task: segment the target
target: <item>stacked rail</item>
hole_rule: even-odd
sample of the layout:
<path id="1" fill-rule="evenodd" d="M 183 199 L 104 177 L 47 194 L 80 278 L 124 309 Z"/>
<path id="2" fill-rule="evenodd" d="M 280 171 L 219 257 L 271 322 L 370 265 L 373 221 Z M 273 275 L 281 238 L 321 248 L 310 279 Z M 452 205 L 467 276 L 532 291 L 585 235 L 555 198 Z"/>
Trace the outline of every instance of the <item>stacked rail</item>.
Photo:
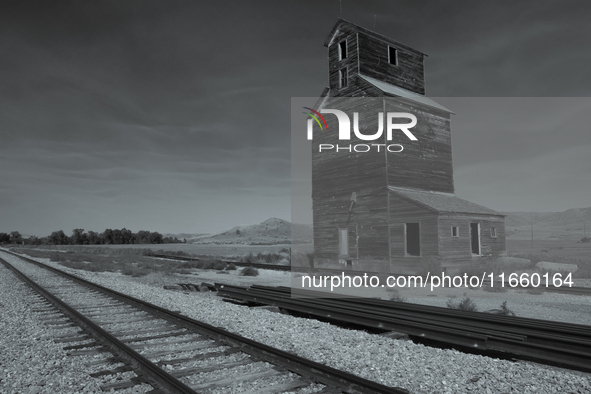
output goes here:
<path id="1" fill-rule="evenodd" d="M 125 366 L 101 371 L 97 376 L 111 374 L 124 370 L 133 370 L 138 376 L 130 381 L 104 389 L 130 387 L 145 381 L 162 393 L 195 393 L 202 390 L 232 388 L 233 383 L 247 381 L 257 382 L 260 377 L 286 377 L 282 383 L 263 386 L 254 390 L 258 393 L 270 393 L 294 390 L 298 388 L 311 387 L 319 383 L 326 386 L 317 393 L 409 393 L 405 389 L 388 387 L 271 347 L 143 301 L 109 289 L 45 265 L 34 260 L 13 254 L 20 259 L 19 264 L 20 270 L 0 258 L 0 262 L 13 271 L 66 316 L 67 320 L 60 319 L 55 323 L 70 326 L 74 324 L 82 328 L 83 332 L 59 341 L 84 342 L 80 345 L 68 346 L 64 349 L 74 352 L 110 352 L 114 355 L 113 360 L 124 360 Z M 204 373 L 213 373 L 220 372 L 213 380 L 192 384 L 184 383 L 178 379 Z M 251 366 L 257 364 L 257 371 L 227 378 L 229 370 L 234 367 Z M 169 367 L 189 361 L 193 367 L 178 369 Z M 120 328 L 131 323 L 141 324 L 141 329 Z M 184 352 L 194 354 L 184 359 L 175 356 Z M 22 261 L 34 264 L 32 268 Z M 227 362 L 228 356 L 235 358 Z M 218 363 L 217 358 L 224 360 Z"/>
<path id="2" fill-rule="evenodd" d="M 357 275 L 361 273 L 365 273 L 370 276 L 375 276 L 384 275 L 384 273 L 367 271 L 358 271 L 321 267 L 317 268 L 305 267 L 299 267 L 288 265 L 280 265 L 257 263 L 246 262 L 231 260 L 220 260 L 223 262 L 229 264 L 231 263 L 237 266 L 244 267 L 250 266 L 254 268 L 281 271 L 306 272 L 323 273 L 330 275 Z M 541 288 L 529 286 L 525 287 L 520 284 L 517 286 L 511 286 L 509 282 L 505 280 L 504 287 L 508 289 L 530 289 L 548 291 L 548 292 L 575 295 L 591 296 L 591 288 L 586 287 L 566 286 L 561 286 L 557 287 L 551 286 Z M 156 254 L 152 257 L 162 258 L 180 261 L 199 261 L 204 259 L 198 257 L 176 256 L 160 254 Z M 402 274 L 388 273 L 388 275 L 397 276 L 406 276 Z M 424 281 L 429 278 L 423 277 Z M 495 285 L 500 285 L 500 282 Z M 485 281 L 485 284 L 489 283 Z"/>
<path id="3" fill-rule="evenodd" d="M 475 312 L 469 312 L 444 308 L 374 299 L 354 298 L 338 298 L 329 294 L 306 290 L 295 290 L 285 287 L 252 286 L 248 288 L 216 283 L 218 290 L 218 296 L 254 304 L 272 305 L 280 308 L 334 321 L 378 330 L 402 332 L 411 336 L 438 341 L 482 351 L 504 352 L 511 355 L 585 371 L 591 371 L 591 326 Z"/>

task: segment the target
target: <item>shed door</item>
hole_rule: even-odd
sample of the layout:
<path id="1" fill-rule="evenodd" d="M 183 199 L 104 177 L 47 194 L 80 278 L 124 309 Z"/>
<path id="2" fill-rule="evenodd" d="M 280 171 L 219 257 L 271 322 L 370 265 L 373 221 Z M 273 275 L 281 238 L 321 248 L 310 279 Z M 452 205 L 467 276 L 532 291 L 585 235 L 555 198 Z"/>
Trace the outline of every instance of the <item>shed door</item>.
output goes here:
<path id="1" fill-rule="evenodd" d="M 471 246 L 471 250 L 472 254 L 480 255 L 480 232 L 479 223 L 470 223 Z"/>
<path id="2" fill-rule="evenodd" d="M 420 223 L 406 223 L 405 227 L 406 247 L 406 255 L 413 256 L 420 256 Z"/>

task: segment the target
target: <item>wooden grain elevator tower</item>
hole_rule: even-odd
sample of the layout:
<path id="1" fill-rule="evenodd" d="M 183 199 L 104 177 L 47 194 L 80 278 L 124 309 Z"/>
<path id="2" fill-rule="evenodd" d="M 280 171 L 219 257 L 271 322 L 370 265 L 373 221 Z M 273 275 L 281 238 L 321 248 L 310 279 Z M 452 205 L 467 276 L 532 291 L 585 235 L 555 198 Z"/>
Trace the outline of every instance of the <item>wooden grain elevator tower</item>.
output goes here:
<path id="1" fill-rule="evenodd" d="M 356 270 L 401 273 L 415 273 L 438 263 L 449 272 L 474 264 L 506 255 L 504 215 L 487 208 L 456 197 L 454 191 L 451 134 L 451 111 L 425 96 L 424 53 L 391 39 L 339 18 L 324 43 L 328 50 L 328 83 L 317 104 L 317 109 L 338 108 L 346 112 L 361 111 L 366 115 L 364 122 L 375 127 L 378 113 L 403 112 L 414 114 L 419 122 L 412 130 L 418 141 L 410 141 L 400 133 L 390 141 L 379 141 L 385 144 L 400 144 L 404 146 L 403 152 L 357 152 L 345 149 L 319 152 L 320 144 L 342 144 L 335 133 L 315 133 L 312 143 L 312 186 L 315 265 L 346 268 Z M 328 130 L 338 129 L 335 116 L 327 116 Z M 352 137 L 350 144 L 368 143 Z"/>

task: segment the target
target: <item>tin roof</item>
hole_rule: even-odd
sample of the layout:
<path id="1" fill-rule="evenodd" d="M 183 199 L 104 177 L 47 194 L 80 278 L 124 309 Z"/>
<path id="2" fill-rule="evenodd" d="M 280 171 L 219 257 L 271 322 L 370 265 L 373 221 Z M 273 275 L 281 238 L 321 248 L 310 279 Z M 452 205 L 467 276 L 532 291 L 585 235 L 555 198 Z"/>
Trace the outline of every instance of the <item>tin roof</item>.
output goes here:
<path id="1" fill-rule="evenodd" d="M 401 188 L 389 186 L 388 189 L 399 197 L 433 211 L 440 212 L 456 213 L 479 214 L 502 216 L 506 216 L 498 212 L 480 205 L 461 199 L 450 193 L 444 193 Z"/>
<path id="2" fill-rule="evenodd" d="M 385 93 L 390 94 L 394 96 L 399 97 L 427 106 L 447 112 L 452 114 L 456 114 L 454 112 L 439 104 L 433 100 L 429 98 L 400 87 L 387 83 L 365 75 L 359 74 L 359 78 L 360 77 Z"/>

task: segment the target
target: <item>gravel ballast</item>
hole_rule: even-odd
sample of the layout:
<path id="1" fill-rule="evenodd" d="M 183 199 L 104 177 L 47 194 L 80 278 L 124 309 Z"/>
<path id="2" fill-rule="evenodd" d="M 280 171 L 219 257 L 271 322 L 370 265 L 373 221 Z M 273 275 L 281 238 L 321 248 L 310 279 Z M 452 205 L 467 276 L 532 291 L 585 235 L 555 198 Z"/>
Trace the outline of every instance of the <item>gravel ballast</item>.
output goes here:
<path id="1" fill-rule="evenodd" d="M 74 337 L 80 329 L 70 327 L 66 329 L 55 328 L 44 321 L 51 317 L 57 320 L 65 320 L 58 312 L 39 312 L 38 310 L 48 308 L 30 287 L 25 284 L 4 266 L 0 265 L 0 327 L 1 332 L 0 343 L 0 394 L 29 394 L 46 393 L 50 394 L 91 393 L 103 392 L 99 386 L 111 380 L 119 381 L 122 377 L 113 375 L 100 379 L 92 378 L 88 374 L 104 369 L 106 364 L 101 364 L 91 367 L 85 365 L 110 356 L 112 354 L 69 356 L 63 347 L 83 342 L 61 344 L 53 341 L 59 335 L 69 334 Z M 143 385 L 135 388 L 119 391 L 119 394 L 145 392 L 152 387 Z M 2 252 L 3 257 L 10 262 L 9 257 Z"/>
<path id="2" fill-rule="evenodd" d="M 513 362 L 466 354 L 453 350 L 443 350 L 357 331 L 344 329 L 314 320 L 298 318 L 261 309 L 252 309 L 227 303 L 210 293 L 171 291 L 138 282 L 133 278 L 114 273 L 94 273 L 68 269 L 56 263 L 48 263 L 55 267 L 108 287 L 197 319 L 266 344 L 363 377 L 390 386 L 406 388 L 413 393 L 591 393 L 591 375 L 522 362 Z M 24 285 L 18 286 L 8 270 L 2 269 L 2 287 L 1 293 L 3 333 L 5 338 L 11 336 L 9 340 L 2 339 L 2 380 L 0 388 L 25 380 L 14 378 L 14 374 L 23 372 L 29 364 L 31 343 L 46 349 L 59 349 L 61 345 L 53 343 L 46 327 L 37 321 L 32 313 L 26 314 L 21 311 L 29 309 Z M 47 364 L 26 373 L 32 384 L 40 380 Z M 36 327 L 32 332 L 44 332 L 43 343 L 33 339 L 41 335 L 29 333 L 28 327 Z M 32 321 L 6 324 L 15 316 L 21 319 L 27 318 Z M 72 370 L 82 375 L 84 368 L 79 365 Z M 10 262 L 14 258 L 1 252 L 3 258 Z M 73 358 L 65 356 L 66 362 L 73 365 Z M 27 327 L 26 332 L 18 331 L 16 327 Z M 3 354 L 19 354 L 18 358 Z"/>

